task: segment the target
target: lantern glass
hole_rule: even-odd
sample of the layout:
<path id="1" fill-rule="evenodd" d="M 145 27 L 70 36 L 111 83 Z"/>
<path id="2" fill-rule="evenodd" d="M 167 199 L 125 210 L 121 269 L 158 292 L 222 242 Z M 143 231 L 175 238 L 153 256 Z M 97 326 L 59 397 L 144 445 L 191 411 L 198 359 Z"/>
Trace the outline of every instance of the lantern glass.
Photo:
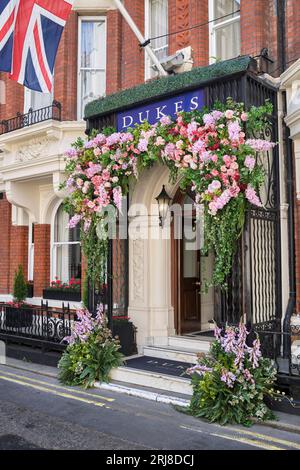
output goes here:
<path id="1" fill-rule="evenodd" d="M 165 189 L 165 185 L 163 185 L 161 192 L 156 198 L 158 204 L 159 218 L 161 227 L 162 226 L 164 221 L 167 216 L 171 198 L 168 194 Z"/>

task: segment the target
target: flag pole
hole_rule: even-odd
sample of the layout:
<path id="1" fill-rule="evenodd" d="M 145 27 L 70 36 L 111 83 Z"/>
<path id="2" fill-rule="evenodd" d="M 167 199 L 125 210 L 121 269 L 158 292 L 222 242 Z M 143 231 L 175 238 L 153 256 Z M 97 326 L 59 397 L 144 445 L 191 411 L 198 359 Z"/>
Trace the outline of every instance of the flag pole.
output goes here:
<path id="1" fill-rule="evenodd" d="M 113 0 L 116 6 L 134 33 L 141 44 L 145 44 L 146 40 L 123 4 L 120 0 Z M 149 44 L 148 44 L 143 47 L 153 62 L 156 66 L 160 75 L 163 76 L 168 76 L 168 74 L 162 65 Z"/>

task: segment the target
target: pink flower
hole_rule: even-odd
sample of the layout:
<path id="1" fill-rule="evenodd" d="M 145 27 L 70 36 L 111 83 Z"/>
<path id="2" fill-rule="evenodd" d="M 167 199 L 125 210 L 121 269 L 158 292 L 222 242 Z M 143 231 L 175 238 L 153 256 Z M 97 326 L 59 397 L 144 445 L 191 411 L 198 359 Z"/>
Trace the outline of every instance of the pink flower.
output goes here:
<path id="1" fill-rule="evenodd" d="M 108 181 L 110 178 L 110 171 L 106 169 L 104 169 L 102 173 L 102 178 L 104 181 Z"/>
<path id="2" fill-rule="evenodd" d="M 229 120 L 233 118 L 234 114 L 234 111 L 232 110 L 227 110 L 226 109 L 225 114 L 226 119 L 230 119 Z"/>
<path id="3" fill-rule="evenodd" d="M 75 228 L 81 220 L 82 218 L 82 216 L 78 214 L 75 214 L 70 220 L 68 224 L 68 228 Z"/>
<path id="4" fill-rule="evenodd" d="M 260 139 L 249 139 L 246 141 L 246 145 L 250 146 L 253 150 L 260 152 L 260 151 L 265 152 L 269 151 L 276 145 L 275 143 Z"/>
<path id="5" fill-rule="evenodd" d="M 256 163 L 256 162 L 255 158 L 249 155 L 247 156 L 246 157 L 244 163 L 245 166 L 252 171 Z"/>
<path id="6" fill-rule="evenodd" d="M 239 186 L 235 185 L 237 186 L 231 186 L 229 189 L 230 194 L 233 198 L 237 197 L 240 192 L 240 190 Z"/>
<path id="7" fill-rule="evenodd" d="M 221 184 L 220 181 L 216 180 L 213 180 L 211 184 L 208 187 L 208 191 L 213 193 L 214 192 L 220 189 L 221 188 Z"/>
<path id="8" fill-rule="evenodd" d="M 113 189 L 113 199 L 116 206 L 119 210 L 121 210 L 122 198 L 122 191 L 121 187 L 118 187 Z"/>
<path id="9" fill-rule="evenodd" d="M 157 146 L 160 146 L 165 144 L 165 140 L 160 136 L 158 136 L 155 142 L 156 147 Z"/>
<path id="10" fill-rule="evenodd" d="M 245 122 L 248 120 L 248 114 L 245 112 L 244 111 L 241 115 L 241 119 L 244 123 Z"/>
<path id="11" fill-rule="evenodd" d="M 231 163 L 232 160 L 230 156 L 228 155 L 224 155 L 223 158 L 223 160 L 226 166 L 229 167 Z"/>
<path id="12" fill-rule="evenodd" d="M 238 122 L 239 121 L 230 121 L 228 124 L 228 131 L 229 137 L 231 141 L 239 141 L 241 128 Z"/>
<path id="13" fill-rule="evenodd" d="M 161 125 L 165 126 L 170 125 L 172 121 L 171 120 L 169 116 L 163 116 L 160 120 Z"/>
<path id="14" fill-rule="evenodd" d="M 213 201 L 212 200 L 209 204 L 209 213 L 214 216 L 215 216 L 218 210 L 216 203 Z"/>
<path id="15" fill-rule="evenodd" d="M 138 150 L 141 152 L 146 152 L 148 149 L 148 140 L 146 139 L 140 139 L 140 140 L 138 144 Z"/>
<path id="16" fill-rule="evenodd" d="M 262 204 L 259 198 L 256 193 L 255 189 L 254 189 L 249 183 L 245 192 L 246 197 L 250 203 L 256 206 L 261 207 L 262 207 Z"/>
<path id="17" fill-rule="evenodd" d="M 99 156 L 101 153 L 101 151 L 99 147 L 96 147 L 93 152 L 94 152 L 95 157 L 96 156 Z"/>

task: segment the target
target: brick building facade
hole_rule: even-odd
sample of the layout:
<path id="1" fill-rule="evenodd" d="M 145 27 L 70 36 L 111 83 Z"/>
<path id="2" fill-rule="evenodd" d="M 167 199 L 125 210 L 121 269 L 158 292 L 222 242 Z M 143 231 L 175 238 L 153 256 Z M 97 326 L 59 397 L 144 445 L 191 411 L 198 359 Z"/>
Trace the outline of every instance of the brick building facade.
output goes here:
<path id="1" fill-rule="evenodd" d="M 24 87 L 9 80 L 6 74 L 0 74 L 5 86 L 5 94 L 0 105 L 0 120 L 5 121 L 25 112 L 50 106 L 53 99 L 61 104 L 61 120 L 49 119 L 24 128 L 17 126 L 8 133 L 3 121 L 0 139 L 0 218 L 1 222 L 0 241 L 0 295 L 3 300 L 11 293 L 14 273 L 18 265 L 22 264 L 26 277 L 34 282 L 34 296 L 38 302 L 44 289 L 55 276 L 60 276 L 64 271 L 65 282 L 70 276 L 70 266 L 64 266 L 64 243 L 69 240 L 56 238 L 57 213 L 63 197 L 58 184 L 63 180 L 64 151 L 78 135 L 84 136 L 83 105 L 104 94 L 108 95 L 138 85 L 148 79 L 155 79 L 155 72 L 150 66 L 144 51 L 111 0 L 75 0 L 74 7 L 63 34 L 56 62 L 53 96 L 44 98 L 24 91 Z M 148 37 L 164 35 L 161 39 L 152 40 L 153 48 L 168 55 L 185 50 L 185 62 L 180 72 L 241 55 L 250 55 L 258 60 L 260 73 L 266 72 L 272 77 L 277 78 L 300 57 L 300 10 L 297 0 L 276 1 L 269 0 L 124 0 L 124 4 L 139 28 Z M 299 221 L 300 204 L 297 198 L 296 229 Z M 298 276 L 298 298 L 300 302 L 300 266 L 297 270 Z M 59 258 L 62 265 L 59 270 L 55 264 Z M 167 13 L 167 18 L 162 18 L 162 12 Z M 264 49 L 266 58 L 260 58 Z M 296 245 L 300 242 L 297 234 Z"/>

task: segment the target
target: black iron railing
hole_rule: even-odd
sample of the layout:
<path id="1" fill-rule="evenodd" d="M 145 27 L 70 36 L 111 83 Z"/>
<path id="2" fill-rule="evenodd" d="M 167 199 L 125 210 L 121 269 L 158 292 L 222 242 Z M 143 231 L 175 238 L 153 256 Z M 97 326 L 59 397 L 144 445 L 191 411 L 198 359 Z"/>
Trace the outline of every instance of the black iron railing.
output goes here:
<path id="1" fill-rule="evenodd" d="M 26 339 L 26 344 L 30 343 L 31 339 L 33 344 L 37 342 L 49 343 L 59 350 L 63 349 L 65 345 L 63 341 L 65 337 L 70 335 L 72 324 L 76 321 L 76 317 L 75 313 L 71 312 L 69 307 L 63 306 L 62 310 L 53 310 L 49 308 L 47 303 L 43 304 L 39 307 L 34 306 L 32 307 L 28 306 L 18 307 L 8 304 L 0 304 L 0 340 L 18 339 L 22 344 L 22 338 Z"/>
<path id="2" fill-rule="evenodd" d="M 52 105 L 42 108 L 35 110 L 31 109 L 25 114 L 17 113 L 17 115 L 11 119 L 5 120 L 0 121 L 0 134 L 8 133 L 26 127 L 49 120 L 61 121 L 61 105 L 58 101 L 53 101 Z"/>
<path id="3" fill-rule="evenodd" d="M 257 325 L 254 329 L 257 333 L 261 342 L 262 353 L 264 357 L 267 357 L 273 360 L 277 368 L 278 384 L 291 385 L 296 384 L 300 387 L 300 328 L 291 325 L 289 331 L 282 331 L 281 328 L 270 330 L 264 328 L 262 329 Z"/>

